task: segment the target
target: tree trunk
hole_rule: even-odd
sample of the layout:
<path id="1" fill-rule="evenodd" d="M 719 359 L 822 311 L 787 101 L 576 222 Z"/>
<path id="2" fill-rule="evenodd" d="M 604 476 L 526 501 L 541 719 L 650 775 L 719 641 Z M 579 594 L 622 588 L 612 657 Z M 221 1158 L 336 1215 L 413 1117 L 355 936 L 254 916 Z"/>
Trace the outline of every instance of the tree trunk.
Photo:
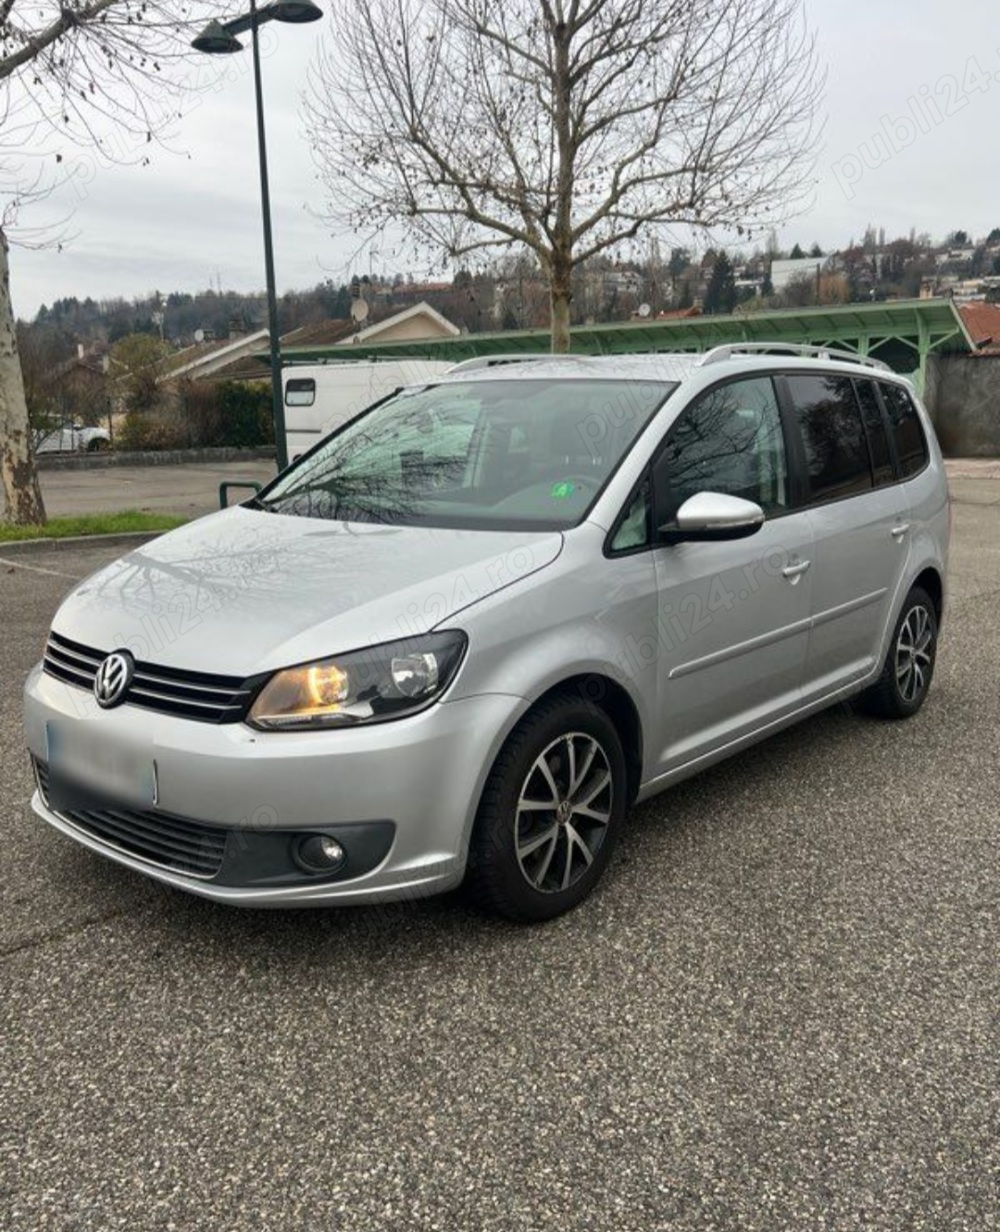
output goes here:
<path id="1" fill-rule="evenodd" d="M 44 524 L 46 517 L 30 442 L 28 416 L 10 292 L 8 245 L 6 236 L 0 228 L 0 481 L 0 519 L 19 525 Z"/>
<path id="2" fill-rule="evenodd" d="M 553 286 L 551 294 L 551 349 L 553 354 L 563 354 L 570 352 L 570 297 L 564 292 L 560 292 Z"/>
<path id="3" fill-rule="evenodd" d="M 554 90 L 554 124 L 558 148 L 555 222 L 549 272 L 551 313 L 551 349 L 553 354 L 567 354 L 571 347 L 570 324 L 570 309 L 572 297 L 572 215 L 574 192 L 574 168 L 576 149 L 573 142 L 571 113 L 572 79 L 570 60 L 571 29 L 561 19 L 553 28 Z"/>
<path id="4" fill-rule="evenodd" d="M 565 354 L 571 350 L 570 320 L 572 293 L 572 265 L 567 261 L 561 261 L 557 259 L 553 261 L 550 274 L 551 336 L 551 350 L 553 354 Z"/>

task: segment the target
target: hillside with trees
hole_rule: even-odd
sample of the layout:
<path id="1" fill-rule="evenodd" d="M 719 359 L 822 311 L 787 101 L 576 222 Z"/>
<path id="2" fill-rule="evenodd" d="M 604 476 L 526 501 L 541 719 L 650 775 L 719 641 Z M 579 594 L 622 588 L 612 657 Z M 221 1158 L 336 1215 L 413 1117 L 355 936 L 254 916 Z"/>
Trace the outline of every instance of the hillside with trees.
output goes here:
<path id="1" fill-rule="evenodd" d="M 597 256 L 577 267 L 572 284 L 573 324 L 625 321 L 648 305 L 649 315 L 696 308 L 707 314 L 919 297 L 920 293 L 992 300 L 1000 298 L 1000 226 L 977 240 L 960 228 L 935 243 L 930 236 L 915 233 L 890 239 L 873 227 L 838 251 L 826 252 L 816 243 L 783 249 L 774 240 L 753 250 L 710 248 L 700 255 L 681 245 L 664 251 L 654 238 L 632 261 Z M 422 301 L 429 303 L 467 333 L 549 326 L 549 295 L 538 264 L 527 251 L 471 268 L 462 268 L 449 280 L 423 282 L 404 272 L 368 273 L 349 282 L 328 281 L 282 295 L 278 308 L 282 334 L 330 320 L 349 321 L 353 297 L 367 300 L 370 323 Z M 83 351 L 106 350 L 130 335 L 145 334 L 159 338 L 172 350 L 252 332 L 266 327 L 265 295 L 209 289 L 200 291 L 153 292 L 137 300 L 65 297 L 41 308 L 32 321 L 18 322 L 19 341 L 39 363 L 59 363 Z M 789 260 L 820 264 L 820 277 L 796 278 L 777 291 L 770 276 L 774 263 Z"/>

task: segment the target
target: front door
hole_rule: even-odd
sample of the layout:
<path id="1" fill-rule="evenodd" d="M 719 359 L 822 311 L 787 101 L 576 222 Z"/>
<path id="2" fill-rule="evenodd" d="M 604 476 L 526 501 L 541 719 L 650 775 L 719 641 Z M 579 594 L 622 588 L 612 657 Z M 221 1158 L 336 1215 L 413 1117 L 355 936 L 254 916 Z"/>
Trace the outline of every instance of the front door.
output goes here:
<path id="1" fill-rule="evenodd" d="M 708 755 L 794 711 L 799 706 L 811 615 L 813 535 L 809 512 L 793 508 L 785 439 L 773 381 L 766 376 L 728 381 L 699 396 L 671 428 L 653 472 L 658 525 L 669 523 L 682 503 L 697 492 L 710 491 L 740 496 L 762 506 L 767 520 L 752 538 L 722 542 L 687 542 L 655 549 L 658 588 L 660 655 L 658 668 L 659 758 L 656 776 Z"/>

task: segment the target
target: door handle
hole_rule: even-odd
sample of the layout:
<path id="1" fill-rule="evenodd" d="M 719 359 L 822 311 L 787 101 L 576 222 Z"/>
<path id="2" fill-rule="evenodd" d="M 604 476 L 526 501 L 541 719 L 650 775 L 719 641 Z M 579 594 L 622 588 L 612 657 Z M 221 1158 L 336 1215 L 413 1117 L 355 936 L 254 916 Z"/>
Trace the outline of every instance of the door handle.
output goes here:
<path id="1" fill-rule="evenodd" d="M 801 576 L 805 574 L 811 566 L 811 561 L 806 561 L 789 566 L 782 570 L 782 576 L 793 584 L 797 583 Z"/>
<path id="2" fill-rule="evenodd" d="M 902 523 L 891 530 L 892 535 L 897 541 L 902 539 L 910 530 L 910 523 Z"/>

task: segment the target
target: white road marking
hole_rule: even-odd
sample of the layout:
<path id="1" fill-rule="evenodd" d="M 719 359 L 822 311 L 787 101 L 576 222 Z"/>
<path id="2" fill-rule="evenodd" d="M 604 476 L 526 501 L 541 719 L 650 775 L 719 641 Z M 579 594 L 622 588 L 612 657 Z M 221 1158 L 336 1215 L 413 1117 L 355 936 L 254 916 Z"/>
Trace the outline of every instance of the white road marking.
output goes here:
<path id="1" fill-rule="evenodd" d="M 37 566 L 24 564 L 20 562 L 0 557 L 0 566 L 17 569 L 22 569 L 46 575 L 67 578 L 74 581 L 79 581 L 83 579 L 80 575 L 75 575 L 60 571 L 52 570 Z"/>

